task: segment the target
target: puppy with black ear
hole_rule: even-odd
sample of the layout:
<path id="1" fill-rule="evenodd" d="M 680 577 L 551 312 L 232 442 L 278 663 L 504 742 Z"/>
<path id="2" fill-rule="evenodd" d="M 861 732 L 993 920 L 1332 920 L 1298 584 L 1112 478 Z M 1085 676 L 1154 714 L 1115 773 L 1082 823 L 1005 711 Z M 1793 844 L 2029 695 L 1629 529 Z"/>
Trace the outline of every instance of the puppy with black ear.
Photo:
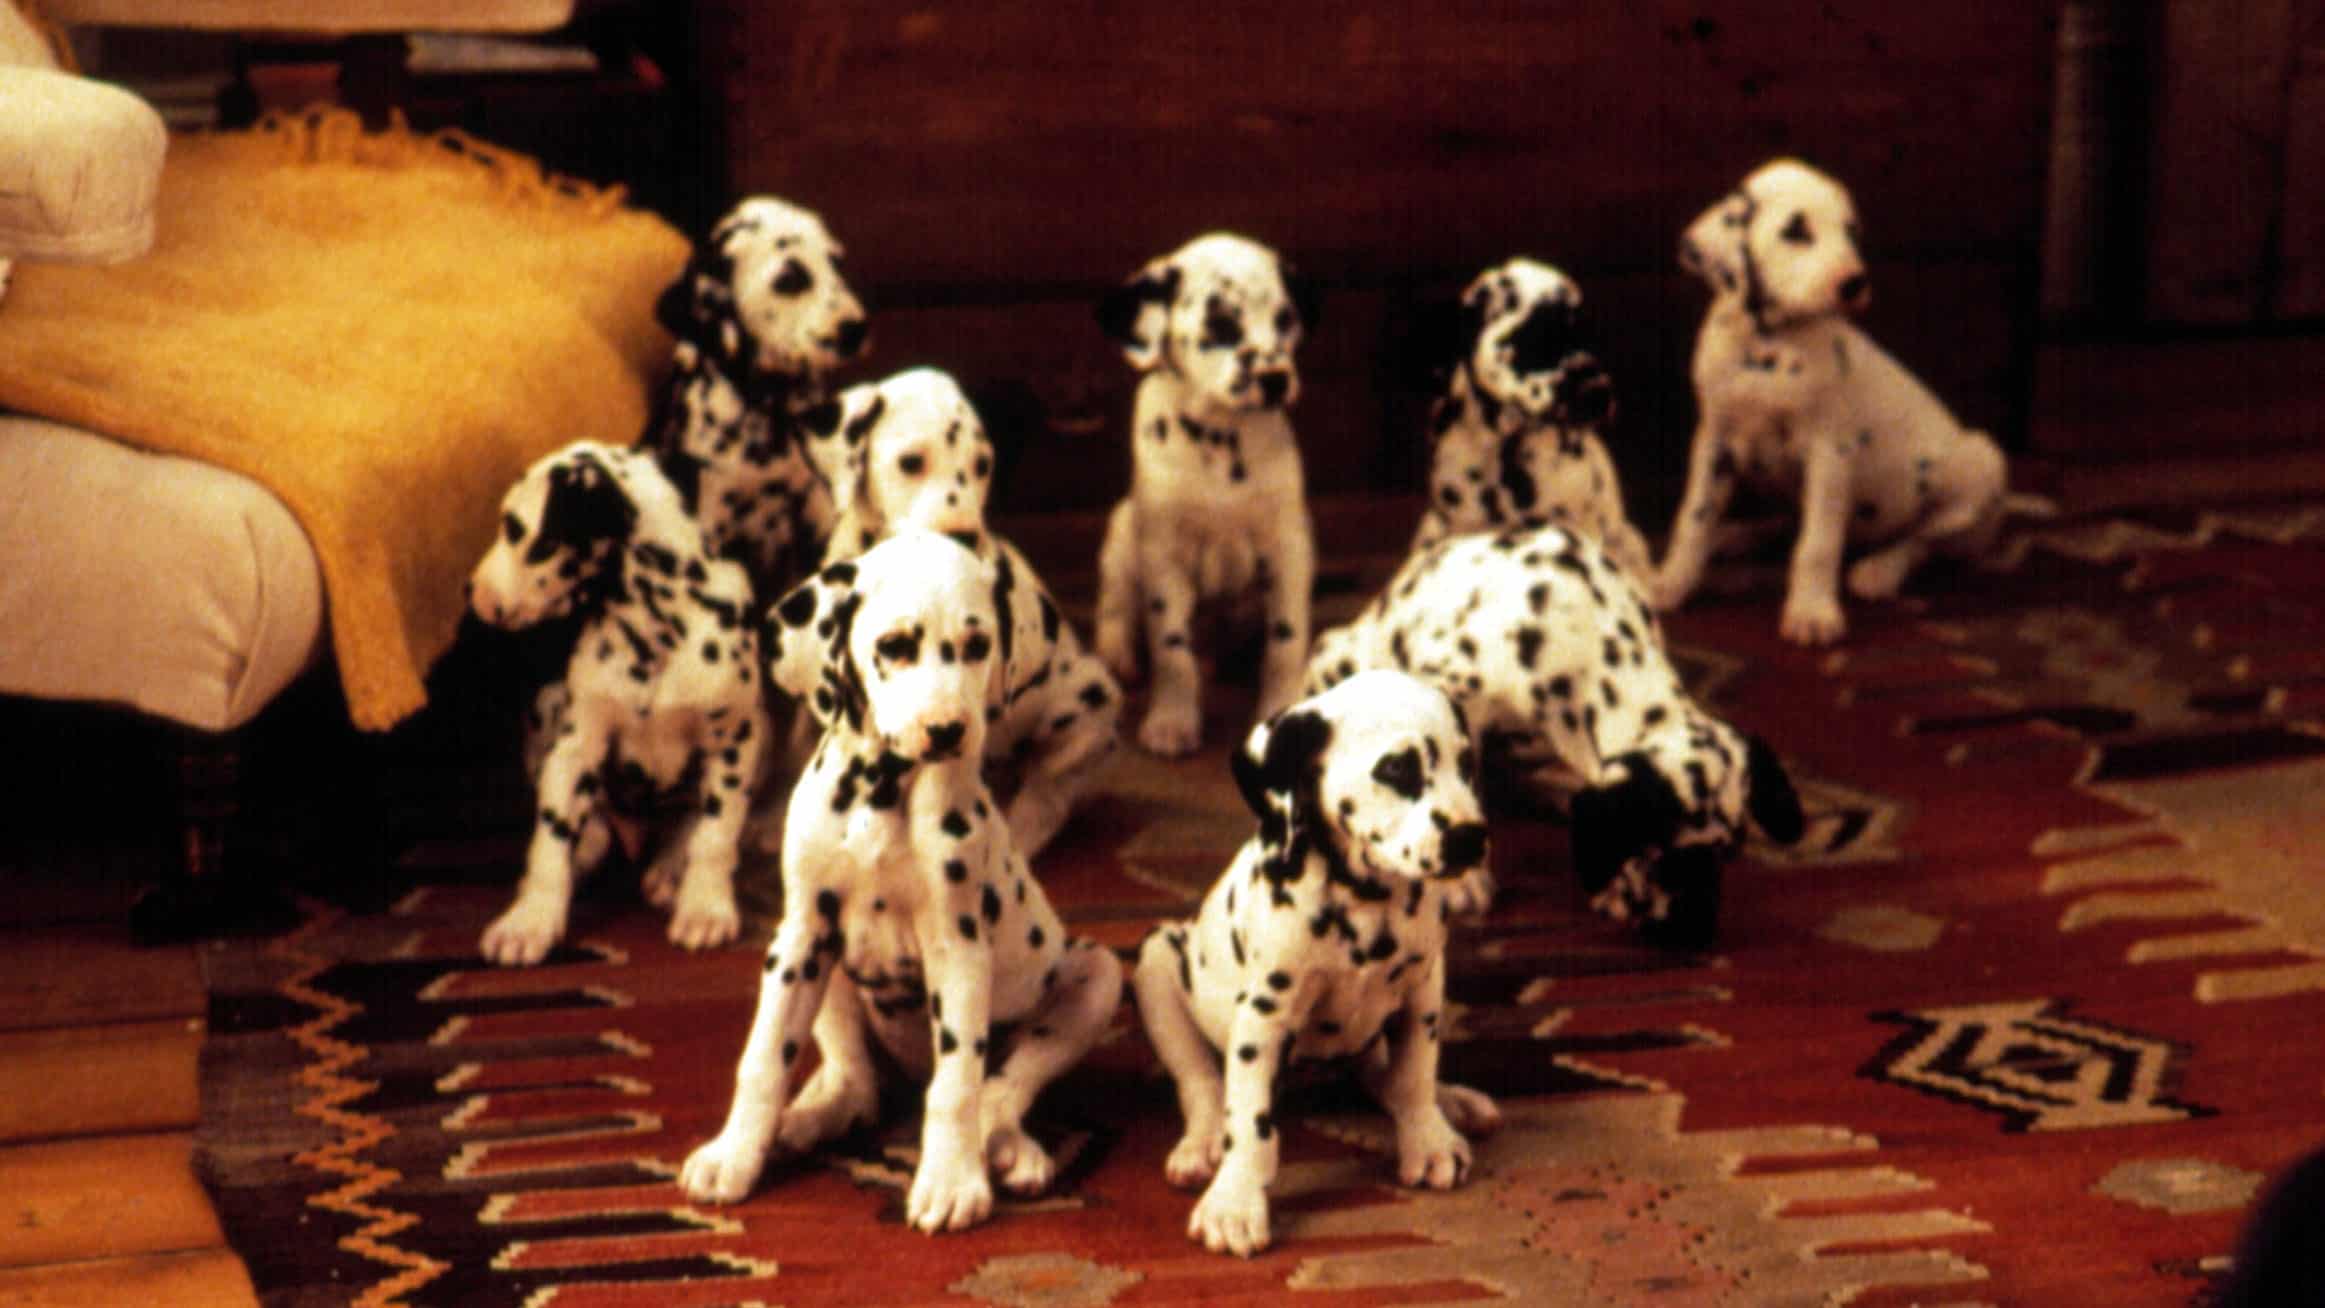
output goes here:
<path id="1" fill-rule="evenodd" d="M 500 534 L 468 582 L 470 606 L 487 623 L 514 630 L 574 614 L 582 619 L 564 680 L 547 694 L 534 767 L 539 806 L 525 871 L 512 904 L 483 932 L 481 951 L 497 964 L 537 963 L 565 931 L 576 868 L 596 863 L 617 843 L 632 857 L 653 853 L 647 896 L 673 910 L 668 938 L 689 950 L 725 944 L 740 930 L 732 883 L 741 832 L 770 731 L 761 695 L 757 636 L 749 622 L 750 586 L 739 564 L 711 559 L 693 519 L 649 454 L 582 441 L 537 461 L 503 499 Z"/>
<path id="2" fill-rule="evenodd" d="M 1456 342 L 1449 350 L 1443 392 L 1431 410 L 1432 459 L 1429 499 L 1409 552 L 1417 552 L 1448 535 L 1552 524 L 1569 527 L 1598 539 L 1620 566 L 1642 581 L 1652 575 L 1646 542 L 1627 517 L 1619 478 L 1604 439 L 1616 413 L 1613 382 L 1580 330 L 1581 291 L 1561 270 L 1531 259 L 1515 258 L 1480 273 L 1462 292 Z"/>
<path id="3" fill-rule="evenodd" d="M 695 1200 L 734 1203 L 752 1190 L 772 1146 L 801 1152 L 871 1119 L 879 1106 L 872 1039 L 910 1074 L 926 1081 L 920 1157 L 905 1205 L 908 1222 L 927 1233 L 962 1229 L 990 1215 L 994 1183 L 1017 1195 L 1039 1194 L 1054 1178 L 1054 1162 L 1021 1122 L 1037 1094 L 1092 1047 L 1118 1007 L 1122 969 L 1110 951 L 1068 935 L 994 807 L 981 775 L 985 711 L 1007 658 L 991 568 L 947 537 L 908 528 L 850 562 L 835 562 L 776 604 L 763 624 L 769 678 L 808 703 L 826 732 L 790 797 L 783 834 L 784 911 L 765 961 L 756 1011 L 738 1068 L 735 1097 L 721 1132 L 686 1159 L 679 1184 Z M 820 1058 L 814 1074 L 792 1095 L 811 1037 Z"/>
<path id="4" fill-rule="evenodd" d="M 985 513 L 993 470 L 993 447 L 975 409 L 951 376 L 934 368 L 915 368 L 875 383 L 855 385 L 803 418 L 806 452 L 831 489 L 837 517 L 825 564 L 853 558 L 891 534 L 913 528 L 940 532 L 966 545 L 993 569 L 993 595 L 1006 674 L 995 681 L 985 740 L 987 761 L 1021 763 L 1006 815 L 1017 847 L 1030 860 L 1050 842 L 1094 779 L 1096 764 L 1114 749 L 1123 695 L 1103 663 L 1084 651 L 1074 631 L 1021 551 L 986 526 Z"/>
<path id="5" fill-rule="evenodd" d="M 1193 641 L 1198 611 L 1208 605 L 1258 624 L 1264 639 L 1257 716 L 1263 720 L 1296 696 L 1309 636 L 1314 557 L 1300 453 L 1286 413 L 1300 394 L 1294 351 L 1317 316 L 1314 296 L 1269 248 L 1237 235 L 1213 232 L 1151 262 L 1100 302 L 1099 321 L 1141 375 L 1132 414 L 1132 487 L 1109 517 L 1100 555 L 1095 650 L 1124 685 L 1138 676 L 1141 632 L 1151 679 L 1150 703 L 1137 735 L 1141 746 L 1160 756 L 1183 756 L 1198 747 L 1201 726 L 1200 669 Z"/>
<path id="6" fill-rule="evenodd" d="M 1576 866 L 1594 907 L 1613 918 L 1638 922 L 1652 938 L 1680 947 L 1702 948 L 1716 928 L 1722 868 L 1741 845 L 1749 822 L 1780 844 L 1797 841 L 1805 824 L 1797 797 L 1776 753 L 1700 706 L 1681 684 L 1638 586 L 1595 541 L 1564 528 L 1544 527 L 1445 539 L 1410 559 L 1354 622 L 1321 635 L 1308 673 L 1311 690 L 1334 686 L 1375 667 L 1409 671 L 1453 696 L 1481 737 L 1539 767 L 1530 780 L 1556 798 L 1571 796 Z"/>
<path id="7" fill-rule="evenodd" d="M 1847 590 L 1861 600 L 1890 598 L 1931 552 L 1973 557 L 1989 547 L 2007 510 L 2049 511 L 2040 501 L 2008 497 L 2005 459 L 1991 436 L 1965 427 L 1926 386 L 1850 320 L 1868 306 L 1871 294 L 1852 199 L 1840 183 L 1796 160 L 1780 159 L 1762 166 L 1692 223 L 1681 241 L 1680 262 L 1713 292 L 1690 365 L 1700 413 L 1684 493 L 1652 595 L 1659 610 L 1676 609 L 1694 590 L 1721 537 L 1720 523 L 1738 483 L 1799 504 L 1799 522 L 1779 629 L 1786 640 L 1812 646 L 1830 644 L 1846 632 L 1840 592 L 1846 548 L 1867 549 L 1846 571 Z"/>
<path id="8" fill-rule="evenodd" d="M 1186 1130 L 1166 1162 L 1166 1177 L 1177 1186 L 1208 1185 L 1189 1218 L 1188 1235 L 1214 1251 L 1249 1257 L 1272 1240 L 1266 1191 L 1276 1172 L 1279 1139 L 1273 1086 L 1294 1060 L 1347 1057 L 1395 1124 L 1400 1182 L 1442 1190 L 1465 1180 L 1473 1157 L 1466 1135 L 1498 1125 L 1499 1109 L 1481 1092 L 1438 1082 L 1439 1044 L 1444 1032 L 1448 889 L 1488 860 L 1488 839 L 1474 786 L 1476 758 L 1462 714 L 1440 691 L 1403 674 L 1375 670 L 1296 704 L 1255 729 L 1232 761 L 1237 782 L 1261 825 L 1208 894 L 1195 920 L 1163 925 L 1143 941 L 1134 977 L 1138 1010 L 1159 1057 L 1175 1081 Z"/>
<path id="9" fill-rule="evenodd" d="M 863 307 L 842 273 L 843 249 L 816 214 L 772 196 L 746 198 L 720 219 L 658 302 L 657 318 L 675 339 L 672 373 L 645 439 L 694 512 L 713 554 L 743 562 L 760 594 L 775 594 L 812 570 L 833 524 L 829 496 L 798 450 L 799 416 L 824 401 L 830 375 L 864 353 L 869 336 Z"/>

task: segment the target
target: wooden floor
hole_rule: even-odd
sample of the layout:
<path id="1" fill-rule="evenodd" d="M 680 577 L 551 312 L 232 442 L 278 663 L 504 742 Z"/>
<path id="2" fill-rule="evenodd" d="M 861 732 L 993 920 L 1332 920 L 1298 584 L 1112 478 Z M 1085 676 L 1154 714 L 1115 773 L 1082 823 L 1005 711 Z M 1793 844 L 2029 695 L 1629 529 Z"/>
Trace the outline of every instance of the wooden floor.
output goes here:
<path id="1" fill-rule="evenodd" d="M 198 946 L 146 949 L 130 944 L 123 924 L 129 903 L 151 872 L 151 844 L 113 852 L 105 841 L 47 833 L 25 840 L 13 832 L 0 860 L 0 1304 L 30 1308 L 79 1308 L 99 1304 L 165 1304 L 185 1308 L 257 1304 L 245 1266 L 225 1245 L 218 1223 L 191 1165 L 205 1005 Z"/>

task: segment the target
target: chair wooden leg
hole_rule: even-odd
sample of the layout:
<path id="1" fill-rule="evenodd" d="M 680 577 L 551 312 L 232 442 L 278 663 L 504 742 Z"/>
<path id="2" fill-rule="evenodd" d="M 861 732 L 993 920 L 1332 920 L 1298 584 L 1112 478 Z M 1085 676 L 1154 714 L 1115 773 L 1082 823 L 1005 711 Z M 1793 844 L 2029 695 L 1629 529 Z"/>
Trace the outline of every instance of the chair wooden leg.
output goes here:
<path id="1" fill-rule="evenodd" d="M 177 732 L 174 780 L 177 812 L 178 856 L 157 884 L 131 908 L 131 934 L 142 944 L 160 944 L 227 935 L 273 934 L 295 925 L 301 914 L 255 853 L 242 849 L 235 834 L 241 816 L 244 736 L 239 732 L 217 734 L 188 729 Z"/>

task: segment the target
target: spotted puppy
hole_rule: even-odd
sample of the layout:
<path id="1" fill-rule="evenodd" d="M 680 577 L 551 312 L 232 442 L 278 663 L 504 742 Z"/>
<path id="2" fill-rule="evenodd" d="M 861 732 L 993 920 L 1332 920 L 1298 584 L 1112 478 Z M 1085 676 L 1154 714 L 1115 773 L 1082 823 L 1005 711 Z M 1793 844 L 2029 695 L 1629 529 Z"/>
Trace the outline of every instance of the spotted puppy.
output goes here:
<path id="1" fill-rule="evenodd" d="M 1932 550 L 1974 555 L 1990 545 L 2005 508 L 2006 468 L 1992 438 L 1964 428 L 1933 394 L 1848 319 L 1869 304 L 1870 285 L 1857 244 L 1858 222 L 1849 194 L 1834 180 L 1794 160 L 1776 160 L 1750 174 L 1740 188 L 1696 218 L 1681 241 L 1680 263 L 1712 287 L 1712 302 L 1697 339 L 1691 370 L 1700 409 L 1686 487 L 1653 593 L 1658 608 L 1675 608 L 1692 593 L 1715 546 L 1718 524 L 1739 481 L 1798 502 L 1800 522 L 1779 629 L 1788 641 L 1820 646 L 1840 638 L 1846 628 L 1838 591 L 1845 545 L 1874 547 L 1848 568 L 1847 587 L 1859 599 L 1889 598 Z"/>
<path id="2" fill-rule="evenodd" d="M 829 375 L 863 353 L 869 336 L 863 309 L 842 273 L 842 248 L 815 214 L 774 197 L 747 198 L 720 220 L 658 303 L 658 318 L 675 339 L 672 374 L 646 441 L 691 506 L 713 553 L 745 563 L 760 594 L 776 594 L 813 569 L 833 522 L 829 495 L 798 447 L 799 415 L 824 401 Z"/>
<path id="3" fill-rule="evenodd" d="M 777 604 L 763 628 L 771 679 L 808 702 L 827 733 L 790 796 L 783 845 L 784 915 L 769 950 L 731 1109 L 720 1133 L 686 1159 L 679 1182 L 698 1201 L 735 1202 L 752 1189 L 772 1145 L 803 1151 L 873 1117 L 878 1103 L 869 1035 L 912 1075 L 927 1078 L 919 1163 L 907 1199 L 906 1218 L 924 1232 L 963 1229 L 990 1214 L 993 1179 L 1013 1194 L 1037 1194 L 1053 1179 L 1053 1161 L 1020 1122 L 1038 1092 L 1090 1049 L 1119 1004 L 1122 969 L 1109 951 L 1071 939 L 992 806 L 978 763 L 990 695 L 1007 662 L 992 570 L 964 547 L 940 535 L 908 529 L 852 561 L 832 564 Z M 793 1098 L 811 1034 L 820 1062 Z"/>
<path id="4" fill-rule="evenodd" d="M 1087 653 L 1030 564 L 1010 542 L 986 529 L 985 518 L 994 452 L 978 415 L 951 376 L 925 367 L 852 388 L 804 418 L 807 453 L 830 486 L 838 516 L 826 563 L 854 557 L 890 533 L 915 526 L 948 534 L 966 544 L 995 571 L 994 596 L 1008 677 L 995 679 L 987 713 L 986 758 L 1016 764 L 1017 780 L 1006 815 L 1015 845 L 1029 860 L 1046 847 L 1096 775 L 1092 766 L 1114 748 L 1122 693 L 1103 663 Z"/>
<path id="5" fill-rule="evenodd" d="M 581 441 L 536 462 L 503 499 L 500 536 L 479 562 L 469 582 L 470 605 L 484 621 L 513 630 L 573 614 L 580 628 L 534 773 L 539 808 L 523 875 L 512 904 L 485 929 L 480 947 L 487 958 L 504 965 L 537 963 L 564 933 L 577 865 L 593 864 L 618 842 L 632 856 L 660 846 L 648 879 L 650 896 L 674 895 L 668 938 L 691 950 L 733 940 L 740 927 L 732 883 L 741 829 L 769 733 L 761 696 L 758 639 L 749 622 L 750 584 L 738 564 L 710 559 L 697 526 L 649 454 Z"/>
<path id="6" fill-rule="evenodd" d="M 1430 418 L 1433 444 L 1430 499 L 1409 552 L 1417 552 L 1448 535 L 1554 523 L 1575 528 L 1599 540 L 1619 565 L 1642 579 L 1650 576 L 1651 560 L 1645 541 L 1627 517 L 1618 476 L 1603 437 L 1616 409 L 1612 380 L 1578 333 L 1581 292 L 1560 269 L 1518 257 L 1478 275 L 1462 293 L 1458 352 Z"/>
<path id="7" fill-rule="evenodd" d="M 1446 888 L 1487 858 L 1487 834 L 1475 793 L 1473 748 L 1460 712 L 1440 691 L 1404 674 L 1374 670 L 1297 704 L 1255 729 L 1232 761 L 1236 781 L 1261 824 L 1207 896 L 1195 920 L 1158 927 L 1142 944 L 1134 977 L 1137 1006 L 1158 1055 L 1175 1081 L 1186 1130 L 1165 1165 L 1174 1186 L 1208 1185 L 1189 1218 L 1189 1235 L 1214 1251 L 1249 1256 L 1271 1241 L 1266 1191 L 1274 1176 L 1279 1145 L 1273 1091 L 1278 1075 L 1295 1060 L 1353 1056 L 1367 1088 L 1394 1120 L 1401 1182 L 1443 1190 L 1464 1180 L 1472 1159 L 1463 1130 L 1489 1129 L 1500 1117 L 1489 1097 L 1436 1079 L 1445 1005 Z"/>
<path id="8" fill-rule="evenodd" d="M 1095 648 L 1125 685 L 1138 675 L 1137 639 L 1143 625 L 1153 690 L 1137 739 L 1149 752 L 1176 757 L 1197 748 L 1200 731 L 1199 667 L 1191 639 L 1199 605 L 1220 601 L 1239 616 L 1256 609 L 1264 634 L 1257 716 L 1263 719 L 1295 697 L 1309 636 L 1313 551 L 1300 456 L 1286 413 L 1299 394 L 1293 353 L 1316 314 L 1314 299 L 1270 249 L 1237 235 L 1214 232 L 1152 262 L 1101 301 L 1098 319 L 1142 374 L 1132 410 L 1132 489 L 1110 515 L 1101 549 Z"/>
<path id="9" fill-rule="evenodd" d="M 1540 527 L 1446 539 L 1411 559 L 1352 624 L 1321 635 L 1308 677 L 1311 688 L 1333 687 L 1372 667 L 1404 669 L 1441 688 L 1459 704 L 1482 737 L 1509 742 L 1519 754 L 1552 760 L 1560 789 L 1570 788 L 1574 866 L 1595 907 L 1618 920 L 1638 920 L 1655 939 L 1691 949 L 1708 943 L 1716 927 L 1724 863 L 1744 839 L 1747 816 L 1771 837 L 1786 844 L 1798 838 L 1804 821 L 1792 785 L 1772 749 L 1714 717 L 1687 694 L 1665 653 L 1656 622 L 1632 581 L 1589 538 L 1560 527 Z"/>

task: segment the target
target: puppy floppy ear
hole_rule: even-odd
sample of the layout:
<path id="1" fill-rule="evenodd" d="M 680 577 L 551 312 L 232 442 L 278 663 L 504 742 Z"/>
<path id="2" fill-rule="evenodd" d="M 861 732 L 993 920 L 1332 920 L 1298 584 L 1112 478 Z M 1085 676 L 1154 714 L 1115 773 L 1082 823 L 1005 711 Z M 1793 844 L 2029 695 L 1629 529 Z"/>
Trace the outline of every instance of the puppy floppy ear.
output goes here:
<path id="1" fill-rule="evenodd" d="M 1796 843 L 1805 833 L 1805 816 L 1797 793 L 1776 752 L 1758 735 L 1746 735 L 1748 778 L 1747 807 L 1752 819 L 1770 839 L 1786 845 Z"/>
<path id="2" fill-rule="evenodd" d="M 1097 307 L 1097 319 L 1102 330 L 1119 344 L 1131 365 L 1141 372 L 1153 369 L 1162 359 L 1170 306 L 1177 297 L 1182 277 L 1181 269 L 1168 259 L 1158 259 L 1146 265 L 1140 272 L 1102 296 Z"/>
<path id="3" fill-rule="evenodd" d="M 1746 239 L 1754 203 L 1740 190 L 1729 195 L 1705 210 L 1687 229 L 1679 244 L 1678 259 L 1681 268 L 1709 284 L 1717 294 L 1735 294 L 1745 290 Z"/>
<path id="4" fill-rule="evenodd" d="M 587 554 L 599 543 L 626 541 L 634 529 L 638 511 L 628 492 L 598 451 L 582 448 L 553 464 L 548 471 L 549 482 L 541 520 L 525 561 L 536 564 L 564 548 Z"/>
<path id="5" fill-rule="evenodd" d="M 804 452 L 813 468 L 829 486 L 836 514 L 844 518 L 869 508 L 860 502 L 866 491 L 870 434 L 885 414 L 886 402 L 876 384 L 868 383 L 847 388 L 834 399 L 815 406 L 800 416 Z"/>
<path id="6" fill-rule="evenodd" d="M 868 701 L 860 673 L 855 666 L 849 644 L 853 620 L 861 598 L 854 588 L 858 570 L 851 561 L 831 564 L 789 592 L 766 612 L 761 622 L 760 643 L 767 678 L 786 693 L 807 703 L 819 724 L 828 730 L 842 722 L 861 731 Z"/>
<path id="7" fill-rule="evenodd" d="M 1263 844 L 1281 844 L 1287 835 L 1281 825 L 1313 805 L 1315 763 L 1332 739 L 1332 726 L 1320 713 L 1293 708 L 1254 728 L 1242 748 L 1231 755 L 1231 770 L 1248 807 L 1261 819 Z"/>
<path id="8" fill-rule="evenodd" d="M 675 338 L 691 342 L 723 361 L 733 361 L 746 350 L 742 329 L 735 312 L 732 284 L 734 263 L 716 234 L 696 247 L 684 268 L 659 296 L 655 308 L 657 322 Z"/>
<path id="9" fill-rule="evenodd" d="M 1685 812 L 1675 788 L 1651 766 L 1644 754 L 1625 755 L 1629 775 L 1614 785 L 1584 790 L 1575 795 L 1571 810 L 1573 860 L 1584 891 L 1594 896 L 1610 883 L 1628 861 L 1652 849 L 1668 846 Z"/>

